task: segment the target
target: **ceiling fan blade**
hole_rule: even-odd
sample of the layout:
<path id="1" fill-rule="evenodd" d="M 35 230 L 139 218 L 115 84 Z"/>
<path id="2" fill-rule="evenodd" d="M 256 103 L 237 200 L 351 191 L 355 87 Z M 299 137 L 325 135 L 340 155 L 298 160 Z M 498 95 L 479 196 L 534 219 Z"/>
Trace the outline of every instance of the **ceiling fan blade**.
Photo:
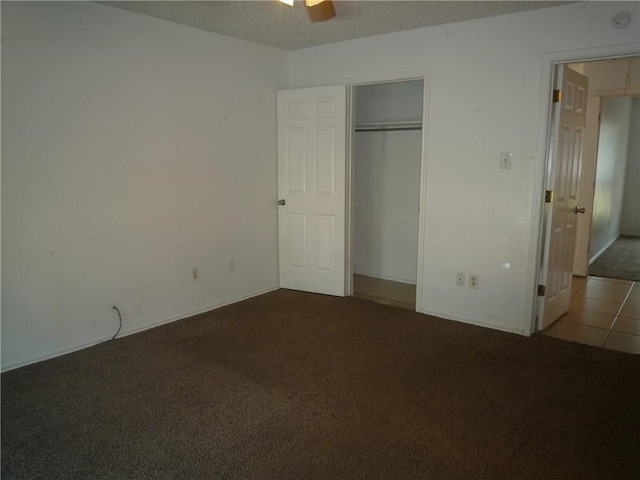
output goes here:
<path id="1" fill-rule="evenodd" d="M 328 20 L 336 16 L 336 12 L 332 0 L 325 0 L 313 6 L 307 6 L 307 11 L 309 18 L 311 22 L 320 22 Z"/>

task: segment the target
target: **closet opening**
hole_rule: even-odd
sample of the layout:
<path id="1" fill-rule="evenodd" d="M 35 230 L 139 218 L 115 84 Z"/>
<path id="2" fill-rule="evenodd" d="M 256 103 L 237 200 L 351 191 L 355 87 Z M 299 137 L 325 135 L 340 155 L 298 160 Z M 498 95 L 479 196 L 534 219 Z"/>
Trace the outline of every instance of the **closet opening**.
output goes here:
<path id="1" fill-rule="evenodd" d="M 423 137 L 423 105 L 424 79 L 357 85 L 352 88 L 353 119 L 351 166 L 350 230 L 351 240 L 350 291 L 353 296 L 380 303 L 416 310 L 416 290 L 418 267 L 419 214 L 420 201 Z"/>

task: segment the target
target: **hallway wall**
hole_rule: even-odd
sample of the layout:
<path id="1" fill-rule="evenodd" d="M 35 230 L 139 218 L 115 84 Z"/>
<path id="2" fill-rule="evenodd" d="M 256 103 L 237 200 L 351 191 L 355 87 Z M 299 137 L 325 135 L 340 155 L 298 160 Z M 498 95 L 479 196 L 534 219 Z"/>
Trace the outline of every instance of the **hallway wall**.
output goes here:
<path id="1" fill-rule="evenodd" d="M 636 97 L 632 101 L 631 110 L 630 133 L 629 140 L 627 161 L 620 229 L 622 235 L 640 236 L 640 125 L 640 97 Z"/>

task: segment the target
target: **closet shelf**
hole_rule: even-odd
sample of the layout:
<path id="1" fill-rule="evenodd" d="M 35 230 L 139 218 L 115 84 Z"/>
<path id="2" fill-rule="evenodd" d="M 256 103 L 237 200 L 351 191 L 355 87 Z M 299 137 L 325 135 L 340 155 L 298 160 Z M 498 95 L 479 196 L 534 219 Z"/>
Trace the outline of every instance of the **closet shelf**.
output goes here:
<path id="1" fill-rule="evenodd" d="M 358 124 L 354 127 L 356 132 L 367 131 L 382 131 L 405 130 L 422 130 L 422 120 L 419 121 L 392 122 L 378 123 L 368 123 Z"/>

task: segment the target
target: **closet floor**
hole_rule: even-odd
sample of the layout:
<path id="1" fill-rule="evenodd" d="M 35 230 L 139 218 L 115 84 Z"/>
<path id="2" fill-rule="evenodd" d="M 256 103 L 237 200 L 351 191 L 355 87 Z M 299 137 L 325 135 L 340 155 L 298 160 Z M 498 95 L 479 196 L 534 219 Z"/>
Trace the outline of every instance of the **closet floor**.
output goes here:
<path id="1" fill-rule="evenodd" d="M 416 286 L 404 283 L 386 280 L 368 276 L 354 274 L 353 283 L 354 281 L 353 296 L 378 303 L 390 305 L 411 310 L 415 310 L 416 304 Z"/>

